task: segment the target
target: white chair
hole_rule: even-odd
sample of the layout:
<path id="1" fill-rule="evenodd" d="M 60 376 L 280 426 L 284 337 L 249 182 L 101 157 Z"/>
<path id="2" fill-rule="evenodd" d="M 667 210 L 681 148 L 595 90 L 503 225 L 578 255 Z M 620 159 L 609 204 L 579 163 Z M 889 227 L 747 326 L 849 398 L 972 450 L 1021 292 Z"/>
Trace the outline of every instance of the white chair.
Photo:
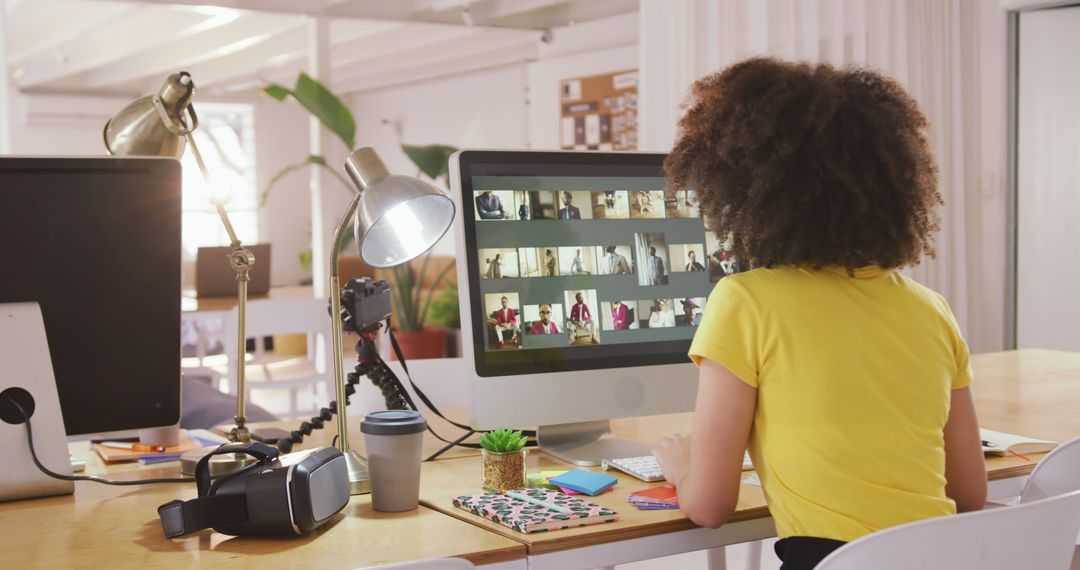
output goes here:
<path id="1" fill-rule="evenodd" d="M 817 570 L 862 570 L 870 567 L 879 570 L 906 570 L 914 568 L 926 570 L 1002 570 L 1020 568 L 1064 570 L 1070 567 L 1076 536 L 1080 526 L 1080 491 L 1015 506 L 918 521 L 877 532 L 854 541 L 833 552 L 817 566 Z"/>
<path id="2" fill-rule="evenodd" d="M 329 395 L 333 374 L 329 361 L 331 321 L 325 301 L 312 298 L 250 300 L 247 305 L 246 337 L 256 339 L 254 355 L 249 354 L 246 365 L 245 388 L 245 401 L 251 402 L 251 390 L 272 389 L 286 389 L 290 390 L 289 418 L 298 418 L 298 389 L 307 386 L 315 395 L 318 384 L 325 385 L 325 393 Z M 227 365 L 211 367 L 214 372 L 227 380 L 230 394 L 237 394 L 236 366 L 238 309 L 234 307 L 226 318 L 223 338 Z M 286 355 L 266 352 L 263 346 L 263 337 L 304 332 L 307 336 L 307 355 Z"/>
<path id="3" fill-rule="evenodd" d="M 378 570 L 468 570 L 476 568 L 474 564 L 462 558 L 438 558 L 381 566 L 377 566 Z"/>
<path id="4" fill-rule="evenodd" d="M 1020 503 L 1025 503 L 1071 492 L 1080 490 L 1080 438 L 1075 438 L 1058 446 L 1039 462 L 1026 483 L 1020 497 Z M 1080 545 L 1074 551 L 1072 570 L 1080 570 Z M 1076 544 L 1080 544 L 1079 536 Z"/>
<path id="5" fill-rule="evenodd" d="M 1080 490 L 1080 438 L 1076 438 L 1058 446 L 1054 449 L 1037 464 L 1025 485 L 1020 497 L 1020 502 L 1025 503 L 1078 490 Z"/>

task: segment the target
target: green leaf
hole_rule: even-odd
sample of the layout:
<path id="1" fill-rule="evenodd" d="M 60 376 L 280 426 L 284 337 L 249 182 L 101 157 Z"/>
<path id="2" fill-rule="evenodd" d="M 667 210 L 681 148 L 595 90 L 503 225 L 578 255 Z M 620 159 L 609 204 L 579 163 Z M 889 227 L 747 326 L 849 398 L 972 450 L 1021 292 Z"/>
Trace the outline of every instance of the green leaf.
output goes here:
<path id="1" fill-rule="evenodd" d="M 340 99 L 321 83 L 301 71 L 292 94 L 300 104 L 317 117 L 324 126 L 339 137 L 348 149 L 352 150 L 355 146 L 355 121 L 351 112 Z"/>
<path id="2" fill-rule="evenodd" d="M 292 92 L 283 86 L 275 83 L 264 88 L 264 92 L 278 101 L 284 101 Z"/>
<path id="3" fill-rule="evenodd" d="M 318 118 L 322 125 L 339 137 L 348 150 L 352 150 L 355 146 L 355 120 L 350 110 L 337 96 L 321 83 L 305 73 L 301 72 L 297 79 L 295 87 L 291 90 L 278 84 L 272 84 L 264 88 L 264 92 L 278 101 L 283 101 L 290 95 L 302 106 Z"/>
<path id="4" fill-rule="evenodd" d="M 299 260 L 305 273 L 310 273 L 312 269 L 313 257 L 312 249 L 309 248 L 299 254 Z"/>
<path id="5" fill-rule="evenodd" d="M 422 172 L 433 180 L 438 180 L 448 174 L 449 157 L 459 149 L 451 146 L 435 144 L 424 146 L 402 145 L 401 148 L 417 167 Z"/>

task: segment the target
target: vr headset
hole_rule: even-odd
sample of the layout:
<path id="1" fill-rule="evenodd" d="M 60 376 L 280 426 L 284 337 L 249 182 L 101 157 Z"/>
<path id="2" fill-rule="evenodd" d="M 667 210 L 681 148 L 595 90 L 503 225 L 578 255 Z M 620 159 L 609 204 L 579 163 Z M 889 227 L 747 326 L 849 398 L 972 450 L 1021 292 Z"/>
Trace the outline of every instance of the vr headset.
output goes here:
<path id="1" fill-rule="evenodd" d="M 195 475 L 199 498 L 186 501 L 174 500 L 159 507 L 158 511 L 165 537 L 172 538 L 210 527 L 216 531 L 227 535 L 297 536 L 307 533 L 323 524 L 342 509 L 350 499 L 348 473 L 345 458 L 337 448 L 327 447 L 314 450 L 297 462 L 285 466 L 278 458 L 278 449 L 258 442 L 224 444 L 201 459 L 197 464 Z M 233 453 L 247 454 L 257 459 L 257 463 L 226 474 L 211 483 L 209 462 L 213 456 Z"/>

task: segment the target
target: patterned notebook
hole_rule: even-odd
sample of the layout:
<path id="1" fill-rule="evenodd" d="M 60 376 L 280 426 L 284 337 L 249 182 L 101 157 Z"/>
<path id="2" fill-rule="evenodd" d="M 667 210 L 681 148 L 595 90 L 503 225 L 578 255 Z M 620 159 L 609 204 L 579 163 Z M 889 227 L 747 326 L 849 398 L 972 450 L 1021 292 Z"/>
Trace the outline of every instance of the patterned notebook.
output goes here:
<path id="1" fill-rule="evenodd" d="M 571 510 L 569 515 L 498 493 L 485 493 L 458 496 L 453 499 L 454 506 L 523 533 L 533 533 L 616 521 L 618 517 L 616 512 L 596 504 L 572 497 L 558 491 L 540 488 L 533 488 L 516 491 L 538 500 L 552 503 Z"/>

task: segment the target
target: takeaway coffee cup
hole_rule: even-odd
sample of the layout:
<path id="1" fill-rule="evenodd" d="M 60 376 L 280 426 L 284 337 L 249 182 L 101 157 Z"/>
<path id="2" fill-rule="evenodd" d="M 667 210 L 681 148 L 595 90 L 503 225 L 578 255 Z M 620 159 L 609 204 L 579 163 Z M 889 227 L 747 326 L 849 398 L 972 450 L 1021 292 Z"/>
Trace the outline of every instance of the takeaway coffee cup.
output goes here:
<path id="1" fill-rule="evenodd" d="M 410 410 L 385 410 L 369 413 L 361 423 L 361 430 L 364 434 L 371 484 L 373 510 L 385 512 L 409 511 L 418 508 L 422 438 L 427 426 L 426 420 L 420 413 Z"/>

